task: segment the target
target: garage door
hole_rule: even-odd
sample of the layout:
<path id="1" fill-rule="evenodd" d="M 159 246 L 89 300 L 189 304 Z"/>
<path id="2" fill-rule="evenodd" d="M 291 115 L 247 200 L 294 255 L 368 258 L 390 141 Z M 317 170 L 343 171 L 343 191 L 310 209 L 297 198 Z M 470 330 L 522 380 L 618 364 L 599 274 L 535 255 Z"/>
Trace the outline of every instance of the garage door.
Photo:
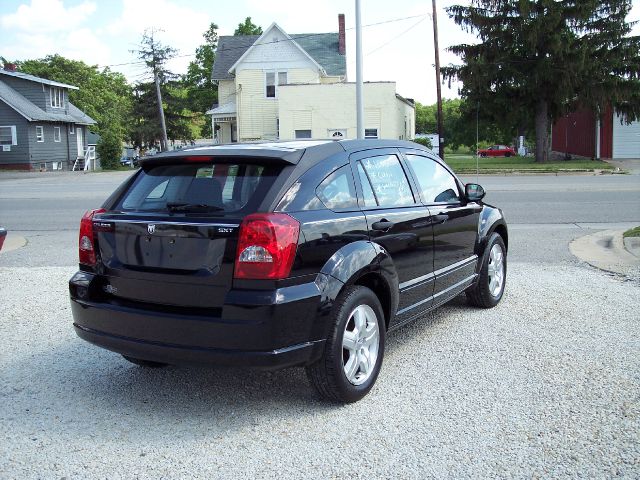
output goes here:
<path id="1" fill-rule="evenodd" d="M 613 130 L 613 158 L 640 158 L 640 121 L 635 121 L 628 125 L 624 123 L 621 124 L 620 117 L 617 115 L 614 119 Z"/>

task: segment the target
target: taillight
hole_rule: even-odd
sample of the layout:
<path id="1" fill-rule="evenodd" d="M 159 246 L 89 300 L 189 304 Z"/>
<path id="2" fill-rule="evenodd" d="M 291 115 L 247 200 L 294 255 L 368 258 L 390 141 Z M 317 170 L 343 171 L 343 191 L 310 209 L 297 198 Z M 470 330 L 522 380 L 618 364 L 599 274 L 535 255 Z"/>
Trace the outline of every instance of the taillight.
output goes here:
<path id="1" fill-rule="evenodd" d="M 94 209 L 86 212 L 82 218 L 80 223 L 79 240 L 79 263 L 85 265 L 93 267 L 96 263 L 95 245 L 94 240 L 93 219 L 94 215 L 106 212 L 106 209 Z"/>
<path id="2" fill-rule="evenodd" d="M 240 227 L 234 277 L 244 279 L 283 279 L 289 275 L 295 258 L 300 228 L 299 222 L 288 215 L 279 213 L 266 213 L 264 214 L 253 214 L 246 216 Z"/>

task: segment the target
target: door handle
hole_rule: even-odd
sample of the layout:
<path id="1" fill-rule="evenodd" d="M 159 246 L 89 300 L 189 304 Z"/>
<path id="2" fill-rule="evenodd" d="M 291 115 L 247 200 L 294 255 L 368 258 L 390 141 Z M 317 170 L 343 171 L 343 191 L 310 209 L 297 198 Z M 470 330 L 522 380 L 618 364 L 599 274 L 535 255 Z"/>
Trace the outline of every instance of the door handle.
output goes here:
<path id="1" fill-rule="evenodd" d="M 432 225 L 436 225 L 441 224 L 446 222 L 448 218 L 448 215 L 433 215 L 429 217 L 430 222 Z"/>
<path id="2" fill-rule="evenodd" d="M 371 227 L 374 231 L 375 230 L 386 232 L 391 229 L 394 225 L 394 222 L 391 222 L 384 219 L 381 220 L 373 223 Z"/>

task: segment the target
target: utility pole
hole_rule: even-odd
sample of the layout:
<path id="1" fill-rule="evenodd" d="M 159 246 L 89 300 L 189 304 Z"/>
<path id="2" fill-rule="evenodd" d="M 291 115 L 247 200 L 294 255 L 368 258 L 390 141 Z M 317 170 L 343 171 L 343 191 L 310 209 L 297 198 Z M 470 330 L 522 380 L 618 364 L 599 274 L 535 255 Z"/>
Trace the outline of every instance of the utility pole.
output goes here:
<path id="1" fill-rule="evenodd" d="M 154 76 L 156 91 L 158 106 L 160 120 L 163 138 L 162 139 L 161 150 L 164 151 L 168 150 L 168 140 L 164 112 L 158 74 L 157 70 L 154 67 Z"/>
<path id="2" fill-rule="evenodd" d="M 364 139 L 364 117 L 363 94 L 363 75 L 362 71 L 363 67 L 362 54 L 362 35 L 361 12 L 361 0 L 355 0 L 356 33 L 356 92 L 357 126 L 357 139 Z"/>
<path id="3" fill-rule="evenodd" d="M 444 160 L 443 118 L 441 90 L 441 79 L 439 55 L 438 38 L 437 15 L 436 4 L 436 0 L 432 0 L 432 6 L 433 12 L 432 16 L 433 22 L 434 38 L 435 60 L 437 96 L 437 123 L 439 142 L 439 157 Z"/>
<path id="4" fill-rule="evenodd" d="M 152 51 L 153 67 L 154 78 L 158 107 L 159 116 L 162 130 L 161 151 L 168 151 L 168 141 L 165 118 L 160 87 L 158 69 L 158 59 L 156 55 L 155 44 L 155 40 L 153 36 L 154 32 L 152 29 L 151 39 L 152 37 L 151 47 Z"/>

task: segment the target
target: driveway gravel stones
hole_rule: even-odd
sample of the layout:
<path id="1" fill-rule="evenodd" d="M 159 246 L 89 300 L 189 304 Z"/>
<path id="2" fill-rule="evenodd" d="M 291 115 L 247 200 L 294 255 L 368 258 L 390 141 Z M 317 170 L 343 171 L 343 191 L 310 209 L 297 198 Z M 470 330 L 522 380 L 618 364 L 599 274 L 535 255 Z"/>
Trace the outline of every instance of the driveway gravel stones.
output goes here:
<path id="1" fill-rule="evenodd" d="M 292 369 L 272 373 L 216 368 L 173 368 L 147 370 L 131 365 L 119 356 L 81 341 L 72 331 L 66 284 L 74 267 L 0 268 L 0 303 L 2 311 L 2 333 L 0 337 L 0 478 L 348 478 L 609 477 L 640 477 L 640 288 L 637 282 L 626 282 L 587 267 L 510 263 L 505 297 L 500 305 L 491 311 L 469 308 L 462 297 L 389 336 L 381 374 L 372 392 L 358 403 L 342 407 L 317 401 L 302 370 Z"/>

